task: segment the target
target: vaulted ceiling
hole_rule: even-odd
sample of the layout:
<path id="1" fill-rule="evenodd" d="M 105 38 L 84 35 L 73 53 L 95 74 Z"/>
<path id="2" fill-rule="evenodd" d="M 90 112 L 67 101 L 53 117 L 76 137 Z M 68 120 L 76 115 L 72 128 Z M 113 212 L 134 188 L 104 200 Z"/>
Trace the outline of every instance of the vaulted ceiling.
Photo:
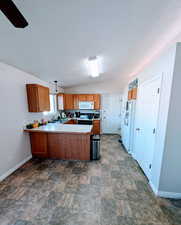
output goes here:
<path id="1" fill-rule="evenodd" d="M 23 0 L 13 0 L 29 22 L 29 26 L 24 29 L 17 29 L 13 27 L 0 11 L 0 61 L 10 64 L 41 78 L 48 81 L 59 80 L 66 87 L 80 84 L 120 78 L 123 82 L 142 68 L 146 62 L 150 59 L 180 32 L 181 26 L 181 1 L 177 0 L 154 0 L 150 1 L 140 0 L 113 0 L 109 1 L 103 0 L 52 0 L 31 0 L 27 1 Z M 95 79 L 90 78 L 84 62 L 89 56 L 100 56 L 102 59 L 102 73 L 100 77 Z"/>

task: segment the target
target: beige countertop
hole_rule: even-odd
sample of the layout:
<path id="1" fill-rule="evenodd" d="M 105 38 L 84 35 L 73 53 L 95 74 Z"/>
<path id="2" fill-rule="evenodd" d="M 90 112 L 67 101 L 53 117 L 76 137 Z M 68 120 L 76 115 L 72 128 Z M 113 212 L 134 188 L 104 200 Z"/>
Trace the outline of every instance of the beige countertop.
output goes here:
<path id="1" fill-rule="evenodd" d="M 55 133 L 86 133 L 91 133 L 93 126 L 91 125 L 80 125 L 72 124 L 74 125 L 68 124 L 55 123 L 51 123 L 37 128 L 28 129 L 24 129 L 24 131 L 29 132 L 38 132 Z"/>

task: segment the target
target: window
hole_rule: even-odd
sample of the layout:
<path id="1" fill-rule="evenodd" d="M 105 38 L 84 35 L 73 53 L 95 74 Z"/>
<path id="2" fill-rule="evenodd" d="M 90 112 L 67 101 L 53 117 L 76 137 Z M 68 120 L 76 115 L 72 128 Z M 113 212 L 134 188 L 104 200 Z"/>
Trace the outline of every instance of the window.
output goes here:
<path id="1" fill-rule="evenodd" d="M 57 106 L 56 95 L 52 94 L 50 94 L 50 111 L 43 112 L 44 115 L 53 114 L 51 113 L 56 113 L 57 111 Z"/>

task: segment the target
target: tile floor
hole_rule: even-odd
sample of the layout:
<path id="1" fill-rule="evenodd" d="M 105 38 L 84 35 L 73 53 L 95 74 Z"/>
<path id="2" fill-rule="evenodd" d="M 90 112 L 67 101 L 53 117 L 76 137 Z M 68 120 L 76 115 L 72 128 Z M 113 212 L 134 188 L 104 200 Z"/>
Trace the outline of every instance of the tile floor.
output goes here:
<path id="1" fill-rule="evenodd" d="M 181 225 L 181 201 L 161 199 L 155 197 L 147 183 L 146 179 L 139 168 L 136 162 L 123 150 L 118 142 L 118 136 L 114 135 L 103 135 L 101 142 L 101 147 L 102 157 L 100 161 L 90 162 L 69 162 L 54 160 L 31 160 L 2 182 L 0 184 L 0 225 Z"/>

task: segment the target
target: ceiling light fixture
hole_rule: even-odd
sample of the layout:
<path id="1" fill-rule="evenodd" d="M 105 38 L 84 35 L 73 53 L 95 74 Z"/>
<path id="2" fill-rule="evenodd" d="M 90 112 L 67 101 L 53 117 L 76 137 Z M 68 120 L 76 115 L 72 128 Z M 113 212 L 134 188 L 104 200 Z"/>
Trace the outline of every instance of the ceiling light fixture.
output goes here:
<path id="1" fill-rule="evenodd" d="M 94 77 L 98 77 L 100 74 L 99 62 L 99 58 L 95 56 L 93 57 L 89 57 L 88 60 L 88 68 L 91 76 Z"/>

